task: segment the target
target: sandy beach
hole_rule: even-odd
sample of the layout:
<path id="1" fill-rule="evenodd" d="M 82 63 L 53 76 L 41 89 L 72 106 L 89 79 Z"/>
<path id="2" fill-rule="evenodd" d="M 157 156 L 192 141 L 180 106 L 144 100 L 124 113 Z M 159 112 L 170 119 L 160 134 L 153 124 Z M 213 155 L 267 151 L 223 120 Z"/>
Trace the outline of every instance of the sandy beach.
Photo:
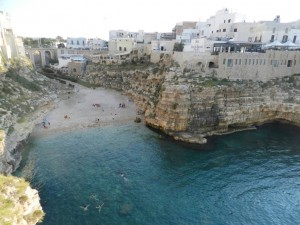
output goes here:
<path id="1" fill-rule="evenodd" d="M 77 84 L 75 84 L 75 93 L 68 96 L 65 100 L 61 100 L 55 108 L 45 116 L 35 128 L 32 135 L 37 136 L 60 132 L 65 132 L 90 127 L 95 127 L 116 124 L 133 123 L 136 116 L 136 108 L 133 102 L 129 98 L 116 91 L 102 88 L 90 89 Z M 120 107 L 123 103 L 126 107 Z"/>

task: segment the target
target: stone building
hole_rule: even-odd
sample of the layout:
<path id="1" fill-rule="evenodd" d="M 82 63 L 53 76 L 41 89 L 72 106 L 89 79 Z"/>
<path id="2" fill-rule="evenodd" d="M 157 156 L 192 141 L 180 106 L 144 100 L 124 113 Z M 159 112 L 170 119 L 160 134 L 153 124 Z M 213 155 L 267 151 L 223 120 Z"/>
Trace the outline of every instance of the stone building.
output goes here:
<path id="1" fill-rule="evenodd" d="M 84 74 L 86 67 L 86 63 L 82 61 L 73 61 L 68 63 L 68 73 L 69 75 L 78 76 L 82 76 Z"/>
<path id="2" fill-rule="evenodd" d="M 220 53 L 218 57 L 218 61 L 217 76 L 221 78 L 225 78 L 233 80 L 259 80 L 264 81 L 279 77 L 290 76 L 295 74 L 299 74 L 300 70 L 300 51 L 289 51 L 273 50 L 269 50 L 264 53 L 253 52 L 241 53 L 240 52 L 236 53 L 229 52 L 225 53 Z"/>
<path id="3" fill-rule="evenodd" d="M 123 53 L 129 53 L 135 48 L 136 44 L 136 43 L 133 38 L 116 38 L 109 41 L 109 54 L 111 55 Z"/>

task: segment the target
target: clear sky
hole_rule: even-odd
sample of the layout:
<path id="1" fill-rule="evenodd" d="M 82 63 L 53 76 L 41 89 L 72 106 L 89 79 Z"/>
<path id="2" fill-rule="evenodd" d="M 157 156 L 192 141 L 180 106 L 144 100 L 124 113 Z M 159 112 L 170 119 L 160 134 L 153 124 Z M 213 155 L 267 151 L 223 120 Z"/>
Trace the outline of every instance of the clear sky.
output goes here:
<path id="1" fill-rule="evenodd" d="M 147 32 L 170 32 L 177 22 L 184 21 L 204 21 L 215 14 L 219 10 L 223 8 L 227 8 L 231 11 L 241 13 L 246 15 L 249 22 L 264 20 L 273 20 L 277 14 L 281 16 L 281 22 L 290 22 L 300 19 L 299 7 L 295 0 L 275 1 L 251 0 L 252 1 L 232 0 L 223 1 L 221 0 L 210 0 L 206 1 L 196 0 L 186 0 L 182 1 L 174 0 L 150 0 L 146 1 L 140 0 L 81 0 L 83 1 L 73 0 L 0 0 L 0 9 L 11 14 L 14 33 L 19 36 L 36 37 L 54 37 L 58 36 L 67 37 L 98 37 L 104 39 L 108 39 L 108 34 L 109 30 L 124 29 L 124 30 L 137 31 L 141 29 Z"/>

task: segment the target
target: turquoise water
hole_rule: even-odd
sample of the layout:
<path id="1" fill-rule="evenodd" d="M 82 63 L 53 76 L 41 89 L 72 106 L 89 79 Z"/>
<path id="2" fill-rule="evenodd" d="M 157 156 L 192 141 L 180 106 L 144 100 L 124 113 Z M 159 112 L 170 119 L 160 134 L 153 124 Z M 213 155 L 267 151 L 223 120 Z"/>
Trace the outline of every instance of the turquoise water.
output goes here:
<path id="1" fill-rule="evenodd" d="M 208 145 L 202 146 L 186 145 L 163 138 L 140 123 L 122 126 L 97 128 L 31 139 L 25 150 L 22 165 L 16 174 L 31 180 L 32 185 L 40 191 L 41 202 L 46 214 L 43 225 L 75 225 L 124 224 L 131 225 L 158 224 L 162 225 L 175 224 L 300 224 L 300 128 L 286 125 L 273 124 L 265 126 L 253 131 L 247 131 L 210 139 Z"/>

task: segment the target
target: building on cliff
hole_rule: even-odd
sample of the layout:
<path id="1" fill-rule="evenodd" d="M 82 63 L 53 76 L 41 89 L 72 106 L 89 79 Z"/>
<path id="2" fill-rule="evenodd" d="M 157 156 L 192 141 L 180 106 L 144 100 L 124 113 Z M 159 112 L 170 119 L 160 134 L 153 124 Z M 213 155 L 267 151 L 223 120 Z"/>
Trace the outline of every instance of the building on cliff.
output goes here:
<path id="1" fill-rule="evenodd" d="M 5 60 L 21 56 L 25 56 L 25 50 L 23 44 L 22 38 L 18 38 L 14 35 L 13 30 L 11 24 L 11 19 L 9 14 L 5 12 L 0 11 L 0 46 L 1 56 L 3 57 L 2 61 Z"/>

